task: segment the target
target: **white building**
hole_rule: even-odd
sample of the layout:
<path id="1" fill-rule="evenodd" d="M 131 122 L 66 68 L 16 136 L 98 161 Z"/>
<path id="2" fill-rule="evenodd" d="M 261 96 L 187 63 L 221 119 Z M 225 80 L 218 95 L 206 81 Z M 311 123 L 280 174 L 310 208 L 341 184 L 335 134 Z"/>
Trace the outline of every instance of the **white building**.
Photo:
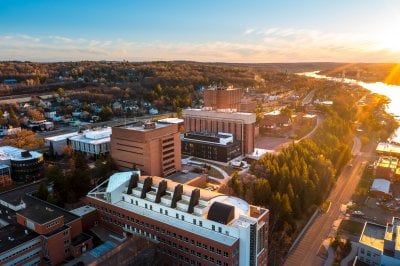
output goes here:
<path id="1" fill-rule="evenodd" d="M 70 143 L 69 138 L 74 137 L 79 135 L 79 133 L 77 132 L 71 132 L 73 133 L 69 133 L 50 137 L 45 138 L 45 146 L 49 148 L 50 153 L 53 155 L 62 155 L 63 153 L 63 148 Z"/>
<path id="2" fill-rule="evenodd" d="M 242 199 L 174 182 L 168 179 L 152 176 L 141 176 L 139 171 L 128 171 L 114 174 L 106 181 L 88 193 L 87 198 L 89 205 L 96 208 L 100 214 L 100 219 L 104 225 L 123 235 L 138 235 L 159 244 L 163 256 L 177 264 L 206 265 L 267 265 L 269 210 L 255 206 L 250 205 Z"/>
<path id="3" fill-rule="evenodd" d="M 400 218 L 396 217 L 393 217 L 392 223 L 389 223 L 385 226 L 372 223 L 366 222 L 358 243 L 358 260 L 359 260 L 369 265 L 378 266 L 400 265 Z"/>
<path id="4" fill-rule="evenodd" d="M 82 152 L 87 154 L 96 155 L 94 156 L 108 154 L 110 151 L 110 137 L 112 132 L 110 127 L 94 130 L 87 130 L 83 132 L 83 134 L 69 138 L 73 150 Z"/>

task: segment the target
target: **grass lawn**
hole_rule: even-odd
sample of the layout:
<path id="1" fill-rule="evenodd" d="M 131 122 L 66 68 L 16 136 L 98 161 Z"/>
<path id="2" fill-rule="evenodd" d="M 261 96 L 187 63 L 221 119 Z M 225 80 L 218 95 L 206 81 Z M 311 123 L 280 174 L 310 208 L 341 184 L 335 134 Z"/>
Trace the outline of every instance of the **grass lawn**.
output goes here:
<path id="1" fill-rule="evenodd" d="M 361 233 L 364 226 L 364 224 L 362 223 L 357 222 L 349 220 L 342 220 L 338 230 L 339 233 L 348 233 L 350 234 L 359 236 Z"/>

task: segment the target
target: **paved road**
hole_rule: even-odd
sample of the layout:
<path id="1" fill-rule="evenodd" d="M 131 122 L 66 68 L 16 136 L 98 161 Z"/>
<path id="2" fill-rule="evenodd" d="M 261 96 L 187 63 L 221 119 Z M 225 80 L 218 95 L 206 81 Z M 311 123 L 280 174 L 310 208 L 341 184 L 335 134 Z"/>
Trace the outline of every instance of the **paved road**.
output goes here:
<path id="1" fill-rule="evenodd" d="M 353 167 L 345 169 L 338 179 L 328 198 L 328 200 L 332 202 L 330 210 L 326 214 L 322 214 L 317 217 L 299 242 L 286 259 L 285 265 L 289 266 L 292 265 L 298 266 L 303 265 L 324 265 L 324 259 L 316 255 L 317 254 L 324 239 L 330 236 L 334 236 L 332 229 L 333 224 L 336 219 L 338 219 L 341 205 L 346 203 L 350 200 L 361 177 L 365 164 L 363 162 L 368 160 L 373 153 L 375 147 L 370 147 L 367 152 L 359 153 L 352 161 Z"/>

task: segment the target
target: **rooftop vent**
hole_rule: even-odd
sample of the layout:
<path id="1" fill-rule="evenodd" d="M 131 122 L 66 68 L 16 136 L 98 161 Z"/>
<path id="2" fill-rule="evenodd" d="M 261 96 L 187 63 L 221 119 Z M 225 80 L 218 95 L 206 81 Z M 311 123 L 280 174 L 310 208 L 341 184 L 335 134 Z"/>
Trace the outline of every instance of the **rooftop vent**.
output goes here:
<path id="1" fill-rule="evenodd" d="M 156 124 L 155 122 L 151 122 L 147 121 L 149 122 L 145 122 L 143 126 L 144 129 L 154 129 L 156 128 Z"/>
<path id="2" fill-rule="evenodd" d="M 27 158 L 32 157 L 32 156 L 29 151 L 23 151 L 22 150 L 21 155 L 23 158 Z"/>

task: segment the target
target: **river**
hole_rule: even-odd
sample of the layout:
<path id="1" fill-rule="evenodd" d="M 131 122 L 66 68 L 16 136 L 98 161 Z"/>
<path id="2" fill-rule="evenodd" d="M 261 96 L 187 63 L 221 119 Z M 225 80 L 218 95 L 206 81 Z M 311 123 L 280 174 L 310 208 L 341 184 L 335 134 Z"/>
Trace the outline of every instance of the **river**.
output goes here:
<path id="1" fill-rule="evenodd" d="M 391 114 L 400 122 L 400 86 L 393 85 L 389 85 L 381 82 L 369 83 L 352 79 L 344 78 L 336 78 L 318 74 L 318 71 L 311 72 L 299 73 L 299 75 L 303 75 L 309 77 L 324 79 L 326 79 L 349 84 L 355 84 L 360 86 L 374 93 L 387 96 L 390 100 L 390 102 L 387 106 L 386 111 Z M 395 135 L 393 140 L 400 143 L 400 129 L 398 129 Z"/>

